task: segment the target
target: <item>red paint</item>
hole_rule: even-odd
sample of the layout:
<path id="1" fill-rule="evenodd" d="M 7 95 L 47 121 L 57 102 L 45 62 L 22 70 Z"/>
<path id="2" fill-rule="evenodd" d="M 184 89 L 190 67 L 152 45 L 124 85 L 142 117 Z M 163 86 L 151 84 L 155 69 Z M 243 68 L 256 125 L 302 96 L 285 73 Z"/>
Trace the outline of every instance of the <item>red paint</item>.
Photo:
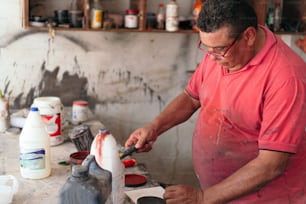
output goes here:
<path id="1" fill-rule="evenodd" d="M 147 178 L 145 176 L 137 174 L 126 174 L 125 177 L 125 186 L 128 187 L 136 187 L 141 186 L 145 184 L 146 184 L 147 180 Z"/>
<path id="2" fill-rule="evenodd" d="M 99 166 L 101 167 L 103 166 L 102 163 L 103 153 L 101 152 L 103 152 L 102 148 L 104 145 L 104 141 L 107 136 L 107 133 L 103 134 L 99 132 L 96 136 L 92 144 L 91 153 L 95 155 L 96 160 Z"/>
<path id="3" fill-rule="evenodd" d="M 76 152 L 71 154 L 70 157 L 70 162 L 73 164 L 82 164 L 83 160 L 91 153 L 88 151 L 79 151 L 81 152 Z"/>
<path id="4" fill-rule="evenodd" d="M 136 164 L 136 160 L 134 159 L 125 159 L 127 160 L 123 160 L 122 162 L 126 168 L 134 166 Z"/>

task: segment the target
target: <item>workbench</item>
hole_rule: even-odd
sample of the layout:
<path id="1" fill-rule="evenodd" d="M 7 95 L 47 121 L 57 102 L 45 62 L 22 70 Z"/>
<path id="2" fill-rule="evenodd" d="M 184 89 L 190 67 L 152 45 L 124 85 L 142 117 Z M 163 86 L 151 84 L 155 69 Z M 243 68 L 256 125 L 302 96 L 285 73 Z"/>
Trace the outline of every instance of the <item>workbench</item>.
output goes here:
<path id="1" fill-rule="evenodd" d="M 55 146 L 51 146 L 51 175 L 47 178 L 35 180 L 25 179 L 21 176 L 19 166 L 19 131 L 0 133 L 0 175 L 13 175 L 18 181 L 19 185 L 19 189 L 13 198 L 13 204 L 48 204 L 52 203 L 54 204 L 58 203 L 58 195 L 59 191 L 66 181 L 71 175 L 71 165 L 59 165 L 60 162 L 69 160 L 69 155 L 77 150 L 75 146 L 67 137 L 68 132 L 71 131 L 71 127 L 64 129 L 62 134 L 66 135 L 65 143 Z M 99 129 L 103 127 L 102 123 L 96 120 L 85 122 L 90 128 L 93 134 L 97 133 Z M 137 173 L 149 176 L 142 164 L 134 167 L 125 169 L 127 173 Z M 159 185 L 151 179 L 146 185 L 146 186 L 137 188 L 144 188 Z M 127 196 L 126 203 L 133 203 Z M 134 190 L 130 188 L 126 188 L 126 190 Z"/>

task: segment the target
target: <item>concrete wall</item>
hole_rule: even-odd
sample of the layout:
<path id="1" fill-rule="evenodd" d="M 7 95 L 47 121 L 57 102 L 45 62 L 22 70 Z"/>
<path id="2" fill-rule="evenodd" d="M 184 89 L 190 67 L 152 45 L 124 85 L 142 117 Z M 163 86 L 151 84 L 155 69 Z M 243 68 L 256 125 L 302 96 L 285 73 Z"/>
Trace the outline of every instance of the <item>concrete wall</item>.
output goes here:
<path id="1" fill-rule="evenodd" d="M 201 57 L 196 48 L 198 34 L 136 33 L 82 32 L 60 31 L 56 32 L 55 39 L 51 39 L 48 33 L 26 30 L 21 27 L 21 8 L 19 0 L 0 0 L 0 87 L 10 99 L 11 108 L 20 108 L 29 107 L 36 96 L 59 96 L 65 106 L 71 106 L 73 100 L 84 99 L 90 101 L 90 108 L 122 144 L 133 130 L 146 124 L 152 119 L 179 93 L 184 89 L 190 75 L 186 71 L 193 70 Z M 153 176 L 159 181 L 167 183 L 184 183 L 197 186 L 198 184 L 192 170 L 191 157 L 191 137 L 196 115 L 187 122 L 165 133 L 155 144 L 153 150 L 149 153 L 135 155 L 138 161 L 146 164 Z M 178 2 L 185 6 L 185 13 L 189 8 L 184 1 Z M 289 45 L 297 38 L 289 36 Z M 152 11 L 154 6 L 149 0 L 149 5 Z M 305 58 L 305 54 L 300 53 Z"/>

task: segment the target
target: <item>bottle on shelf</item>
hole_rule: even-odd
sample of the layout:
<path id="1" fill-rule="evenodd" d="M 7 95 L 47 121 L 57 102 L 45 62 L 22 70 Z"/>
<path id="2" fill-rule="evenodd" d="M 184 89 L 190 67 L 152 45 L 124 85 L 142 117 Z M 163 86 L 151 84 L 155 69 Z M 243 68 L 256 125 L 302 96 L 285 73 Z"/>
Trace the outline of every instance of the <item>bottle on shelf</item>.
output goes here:
<path id="1" fill-rule="evenodd" d="M 177 0 L 171 0 L 166 6 L 166 30 L 170 32 L 174 32 L 179 30 L 179 7 L 176 1 Z"/>
<path id="2" fill-rule="evenodd" d="M 272 31 L 274 30 L 274 8 L 270 7 L 268 10 L 266 22 L 268 28 Z"/>
<path id="3" fill-rule="evenodd" d="M 274 15 L 274 26 L 273 31 L 275 32 L 280 31 L 281 23 L 281 19 L 282 21 L 281 16 L 282 15 L 281 8 L 281 3 L 278 1 L 275 2 Z"/>
<path id="4" fill-rule="evenodd" d="M 198 32 L 199 30 L 199 28 L 197 26 L 197 21 L 199 14 L 201 10 L 202 4 L 205 1 L 201 0 L 196 0 L 194 6 L 193 4 L 192 15 L 192 29 Z"/>
<path id="5" fill-rule="evenodd" d="M 20 169 L 22 177 L 32 179 L 41 179 L 49 176 L 51 172 L 50 153 L 50 139 L 49 135 L 46 130 L 41 117 L 39 111 L 37 107 L 31 107 L 30 111 L 27 117 L 19 138 L 20 156 Z"/>
<path id="6" fill-rule="evenodd" d="M 72 0 L 70 7 L 69 14 L 69 19 L 70 27 L 79 28 L 83 27 L 84 23 L 83 21 L 84 19 L 84 15 L 83 10 L 80 5 L 78 0 Z"/>
<path id="7" fill-rule="evenodd" d="M 102 28 L 103 22 L 103 10 L 102 5 L 100 0 L 92 0 L 90 7 L 90 28 L 95 29 L 97 29 Z"/>
<path id="8" fill-rule="evenodd" d="M 94 155 L 99 166 L 104 169 L 111 172 L 112 176 L 112 189 L 111 196 L 113 204 L 123 204 L 125 195 L 124 192 L 125 181 L 124 172 L 124 168 L 123 164 L 120 159 L 119 155 L 119 151 L 116 140 L 112 134 L 106 129 L 101 129 L 97 135 L 92 143 L 90 154 Z"/>
<path id="9" fill-rule="evenodd" d="M 164 30 L 165 28 L 165 11 L 164 4 L 162 3 L 160 3 L 158 7 L 157 18 L 156 16 L 157 20 L 157 29 L 159 29 Z"/>

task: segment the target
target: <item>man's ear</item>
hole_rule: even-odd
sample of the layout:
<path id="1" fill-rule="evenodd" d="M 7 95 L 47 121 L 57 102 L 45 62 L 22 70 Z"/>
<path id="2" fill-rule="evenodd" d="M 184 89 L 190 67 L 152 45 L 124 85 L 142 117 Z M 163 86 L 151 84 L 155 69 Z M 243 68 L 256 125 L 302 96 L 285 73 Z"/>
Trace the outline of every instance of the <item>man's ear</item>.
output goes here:
<path id="1" fill-rule="evenodd" d="M 253 46 L 255 42 L 256 38 L 256 36 L 257 32 L 255 28 L 251 27 L 248 27 L 243 33 L 243 37 L 246 42 L 247 42 L 248 46 Z"/>

